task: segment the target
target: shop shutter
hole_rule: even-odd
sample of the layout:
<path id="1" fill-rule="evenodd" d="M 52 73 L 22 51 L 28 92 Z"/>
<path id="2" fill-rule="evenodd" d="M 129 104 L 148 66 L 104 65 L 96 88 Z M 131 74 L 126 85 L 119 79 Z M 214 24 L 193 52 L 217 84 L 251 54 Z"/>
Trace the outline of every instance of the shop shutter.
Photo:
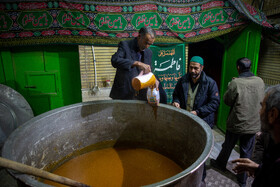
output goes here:
<path id="1" fill-rule="evenodd" d="M 259 58 L 258 71 L 257 70 L 258 76 L 259 76 L 263 79 L 266 85 L 271 85 L 280 84 L 280 45 L 268 39 L 264 39 L 261 44 L 260 54 Z"/>
<path id="2" fill-rule="evenodd" d="M 81 77 L 82 85 L 82 89 L 86 90 L 95 88 L 94 87 L 96 82 L 99 88 L 112 86 L 111 85 L 115 75 L 116 69 L 112 67 L 111 62 L 111 56 L 117 51 L 117 47 L 108 47 L 94 46 L 94 50 L 96 62 L 96 76 L 97 78 L 95 82 L 95 72 L 93 56 L 92 46 L 79 45 L 80 65 Z M 110 81 L 110 85 L 106 84 L 106 80 Z"/>
<path id="3" fill-rule="evenodd" d="M 265 14 L 266 16 L 270 16 L 275 15 L 280 13 L 280 5 L 279 0 L 265 0 L 264 3 L 263 10 L 262 10 Z"/>

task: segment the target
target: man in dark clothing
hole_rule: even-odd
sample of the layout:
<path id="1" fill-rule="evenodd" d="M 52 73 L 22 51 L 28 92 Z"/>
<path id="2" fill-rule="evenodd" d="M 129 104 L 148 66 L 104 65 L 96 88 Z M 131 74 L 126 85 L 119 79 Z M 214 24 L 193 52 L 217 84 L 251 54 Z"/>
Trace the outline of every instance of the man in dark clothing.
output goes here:
<path id="1" fill-rule="evenodd" d="M 139 35 L 132 40 L 126 41 L 122 41 L 119 43 L 117 52 L 112 56 L 111 61 L 113 67 L 117 68 L 113 86 L 109 96 L 113 99 L 130 100 L 135 99 L 147 101 L 146 100 L 147 89 L 143 89 L 138 92 L 135 91 L 132 86 L 132 79 L 140 74 L 141 70 L 145 74 L 151 72 L 151 68 L 152 52 L 148 47 L 154 43 L 156 35 L 155 31 L 150 27 L 142 27 L 139 31 Z M 165 92 L 157 79 L 156 86 L 160 92 L 160 97 L 161 103 L 167 103 L 167 98 Z"/>
<path id="2" fill-rule="evenodd" d="M 174 107 L 185 109 L 193 114 L 198 116 L 204 120 L 212 129 L 214 125 L 215 115 L 215 111 L 219 108 L 220 98 L 218 88 L 216 83 L 213 79 L 206 75 L 204 71 L 203 72 L 204 63 L 203 59 L 199 56 L 195 56 L 191 58 L 189 66 L 189 72 L 179 79 L 175 87 L 173 94 L 173 99 L 172 103 Z M 203 184 L 205 184 L 206 172 L 205 165 L 204 163 L 204 167 L 202 179 Z"/>
<path id="3" fill-rule="evenodd" d="M 269 132 L 274 142 L 274 145 L 270 146 L 266 152 L 265 151 L 264 157 L 262 161 L 262 164 L 258 164 L 254 162 L 247 158 L 242 158 L 231 161 L 237 165 L 232 169 L 237 173 L 248 172 L 250 175 L 255 177 L 255 178 L 252 184 L 253 187 L 279 186 L 280 186 L 280 85 L 276 85 L 267 89 L 265 96 L 261 104 L 262 107 L 260 111 L 261 125 L 262 129 Z"/>
<path id="4" fill-rule="evenodd" d="M 225 104 L 231 107 L 228 117 L 227 121 L 227 125 L 225 139 L 224 143 L 222 144 L 222 148 L 216 160 L 211 159 L 210 162 L 213 167 L 220 169 L 225 170 L 228 160 L 233 149 L 237 142 L 239 141 L 240 153 L 240 158 L 251 158 L 252 153 L 254 145 L 255 134 L 260 131 L 260 120 L 258 112 L 261 109 L 259 104 L 262 100 L 264 95 L 264 88 L 265 86 L 263 80 L 259 77 L 250 72 L 251 62 L 248 58 L 241 58 L 237 60 L 236 65 L 239 74 L 239 78 L 235 78 L 230 82 L 229 82 L 227 90 L 223 97 Z M 244 172 L 244 174 L 238 174 L 237 179 L 241 187 L 245 187 L 246 185 L 247 176 Z"/>
<path id="5" fill-rule="evenodd" d="M 174 90 L 173 95 L 173 99 L 172 103 L 174 107 L 185 109 L 201 118 L 206 122 L 213 129 L 215 117 L 215 113 L 219 107 L 220 99 L 218 88 L 216 83 L 213 79 L 206 75 L 204 71 L 203 72 L 204 63 L 202 58 L 198 56 L 194 56 L 190 61 L 189 72 L 179 79 Z"/>
<path id="6" fill-rule="evenodd" d="M 273 140 L 269 132 L 265 131 L 262 131 L 258 133 L 257 132 L 256 136 L 254 149 L 252 155 L 251 160 L 259 164 L 261 164 L 263 159 L 265 155 L 268 151 L 274 144 Z"/>

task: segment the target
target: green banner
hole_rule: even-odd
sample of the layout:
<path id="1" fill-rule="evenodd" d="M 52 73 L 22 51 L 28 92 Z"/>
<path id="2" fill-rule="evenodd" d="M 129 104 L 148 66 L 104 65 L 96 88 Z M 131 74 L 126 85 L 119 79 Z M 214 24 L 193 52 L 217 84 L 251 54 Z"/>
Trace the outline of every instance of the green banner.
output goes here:
<path id="1" fill-rule="evenodd" d="M 84 13 L 76 11 L 60 11 L 57 17 L 58 22 L 65 28 L 87 28 L 90 23 L 90 20 Z"/>
<path id="2" fill-rule="evenodd" d="M 117 44 L 123 40 L 131 39 L 138 36 L 139 29 L 144 26 L 149 26 L 155 29 L 157 37 L 156 42 L 168 44 L 197 42 L 223 35 L 246 26 L 249 20 L 246 17 L 267 28 L 274 28 L 267 21 L 265 16 L 253 7 L 239 0 L 209 0 L 205 1 L 199 0 L 112 0 L 88 0 L 84 1 L 76 0 L 61 0 L 57 1 L 41 0 L 1 0 L 0 5 L 0 47 L 9 47 L 21 45 L 56 44 L 82 44 L 89 45 L 96 44 L 105 45 Z M 273 32 L 278 39 L 277 33 Z"/>
<path id="3" fill-rule="evenodd" d="M 157 29 L 161 26 L 162 22 L 162 20 L 158 13 L 143 13 L 139 14 L 135 14 L 132 19 L 132 25 L 137 29 L 139 29 L 145 26 L 150 26 L 155 29 Z"/>
<path id="4" fill-rule="evenodd" d="M 195 20 L 189 15 L 177 16 L 179 15 L 169 15 L 167 19 L 166 20 L 168 27 L 175 31 L 188 31 L 192 30 L 195 24 Z"/>
<path id="5" fill-rule="evenodd" d="M 105 31 L 122 31 L 126 28 L 127 24 L 127 22 L 124 17 L 120 14 L 111 15 L 107 14 L 98 14 L 95 19 L 95 25 L 97 25 L 98 26 L 100 30 Z"/>
<path id="6" fill-rule="evenodd" d="M 199 18 L 199 22 L 202 26 L 206 28 L 207 27 L 215 25 L 222 24 L 226 23 L 228 16 L 226 12 L 222 9 L 214 9 L 207 11 L 203 12 Z"/>
<path id="7" fill-rule="evenodd" d="M 25 12 L 21 12 L 18 18 L 18 24 L 23 28 L 27 30 L 32 29 L 38 29 L 38 28 L 42 29 L 49 28 L 50 24 L 53 22 L 52 15 L 51 17 L 47 11 L 27 11 Z"/>
<path id="8" fill-rule="evenodd" d="M 151 46 L 150 48 L 153 52 L 152 63 L 153 73 L 157 76 L 161 83 L 167 95 L 167 102 L 170 103 L 172 102 L 172 95 L 177 82 L 179 78 L 181 78 L 185 73 L 185 44 L 177 44 L 179 45 L 174 45 L 165 47 L 155 46 Z"/>

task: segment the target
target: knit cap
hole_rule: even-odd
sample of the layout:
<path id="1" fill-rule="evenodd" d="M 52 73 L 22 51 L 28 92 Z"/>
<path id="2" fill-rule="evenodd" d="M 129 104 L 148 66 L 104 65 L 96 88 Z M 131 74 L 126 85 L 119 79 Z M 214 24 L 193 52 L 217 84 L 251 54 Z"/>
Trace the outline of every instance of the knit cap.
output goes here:
<path id="1" fill-rule="evenodd" d="M 193 56 L 190 61 L 190 62 L 194 62 L 198 63 L 202 65 L 204 64 L 204 62 L 203 58 L 202 58 L 199 56 Z"/>

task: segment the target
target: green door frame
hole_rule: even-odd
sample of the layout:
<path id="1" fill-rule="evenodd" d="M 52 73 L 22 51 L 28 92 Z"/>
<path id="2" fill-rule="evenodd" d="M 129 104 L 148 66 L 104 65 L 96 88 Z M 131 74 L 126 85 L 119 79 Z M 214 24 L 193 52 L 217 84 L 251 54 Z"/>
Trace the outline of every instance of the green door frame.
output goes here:
<path id="1" fill-rule="evenodd" d="M 222 131 L 226 132 L 226 122 L 228 114 L 230 110 L 230 107 L 226 105 L 223 101 L 223 96 L 227 88 L 228 83 L 232 80 L 233 77 L 237 77 L 238 73 L 236 67 L 236 62 L 239 58 L 246 57 L 251 59 L 252 63 L 251 67 L 251 71 L 256 75 L 259 56 L 260 45 L 261 39 L 261 26 L 252 23 L 243 30 L 237 37 L 233 39 L 229 39 L 224 41 L 225 45 L 225 50 L 223 58 L 222 71 L 220 88 L 220 92 L 221 100 L 218 112 L 217 121 L 217 125 Z"/>

